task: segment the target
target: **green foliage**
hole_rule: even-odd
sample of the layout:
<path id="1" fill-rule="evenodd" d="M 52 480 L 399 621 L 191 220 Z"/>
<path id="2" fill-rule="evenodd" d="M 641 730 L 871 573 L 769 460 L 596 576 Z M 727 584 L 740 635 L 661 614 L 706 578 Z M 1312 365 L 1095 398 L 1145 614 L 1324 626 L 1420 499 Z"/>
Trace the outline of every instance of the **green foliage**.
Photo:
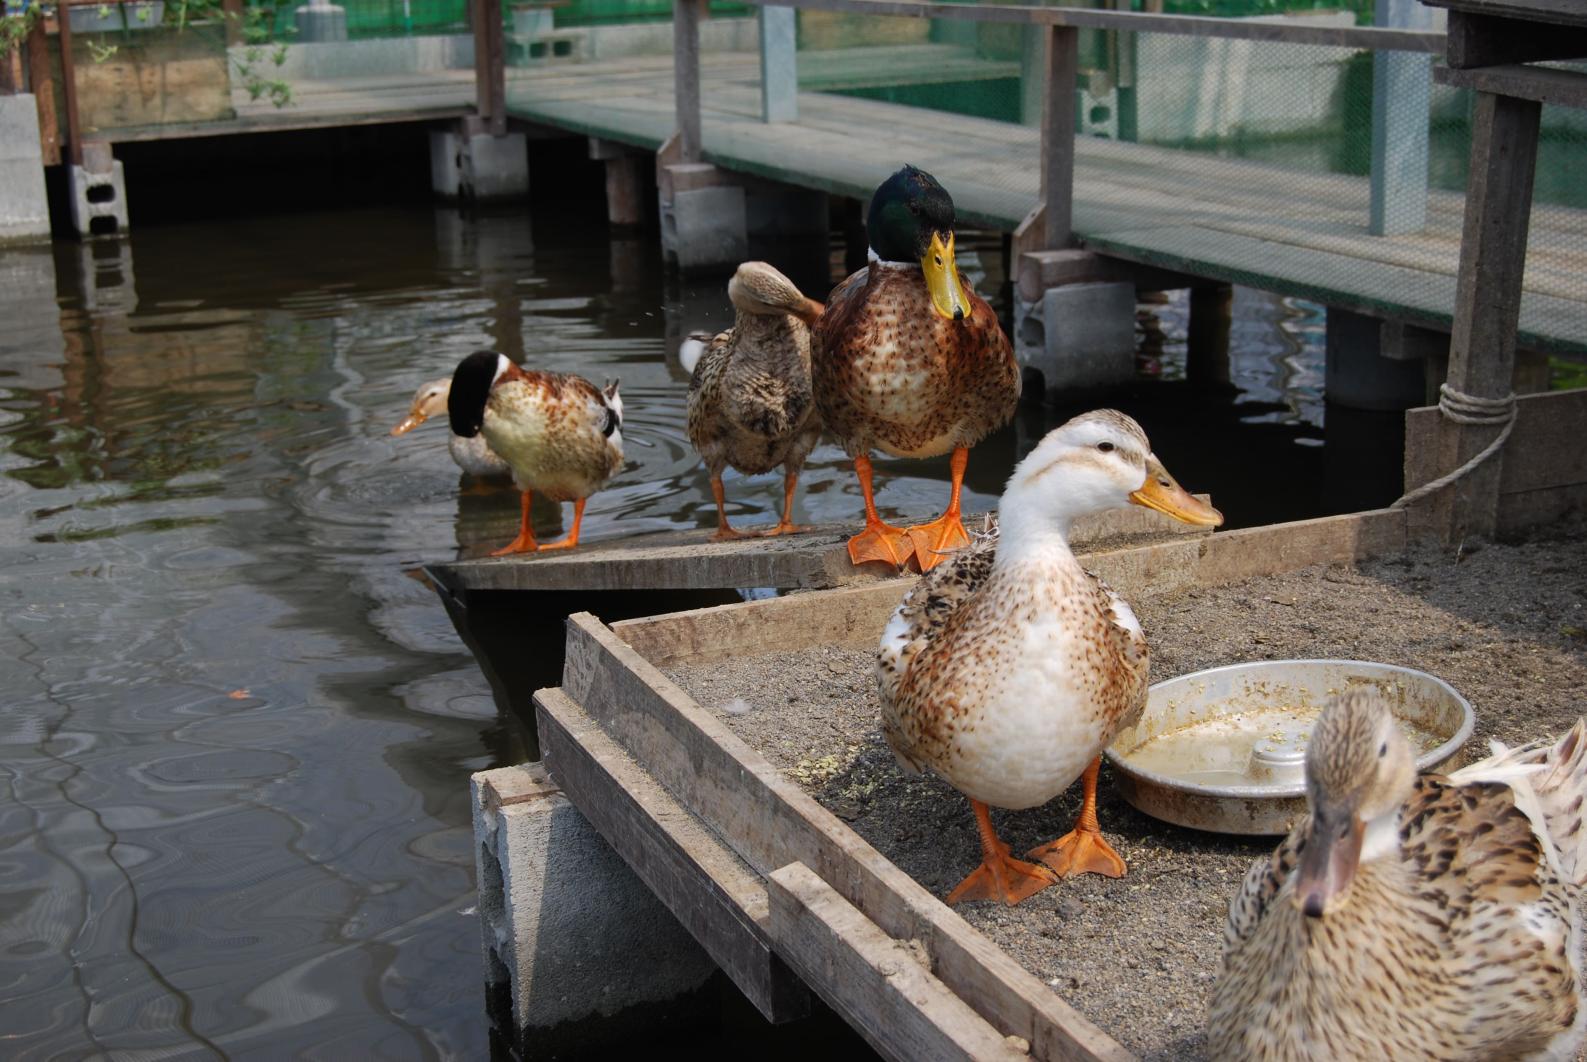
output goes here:
<path id="1" fill-rule="evenodd" d="M 287 58 L 287 43 L 276 40 L 270 17 L 262 7 L 247 6 L 242 17 L 242 34 L 244 45 L 239 57 L 233 56 L 233 66 L 251 100 L 266 98 L 277 108 L 285 107 L 292 102 L 291 86 L 284 79 L 269 76 L 269 67 L 280 68 Z M 296 29 L 287 29 L 285 33 L 295 33 Z"/>
<path id="2" fill-rule="evenodd" d="M 15 3 L 6 3 L 4 9 L 5 13 L 0 15 L 0 57 L 8 56 L 20 46 L 42 14 L 42 6 L 39 0 L 27 0 L 19 9 Z"/>

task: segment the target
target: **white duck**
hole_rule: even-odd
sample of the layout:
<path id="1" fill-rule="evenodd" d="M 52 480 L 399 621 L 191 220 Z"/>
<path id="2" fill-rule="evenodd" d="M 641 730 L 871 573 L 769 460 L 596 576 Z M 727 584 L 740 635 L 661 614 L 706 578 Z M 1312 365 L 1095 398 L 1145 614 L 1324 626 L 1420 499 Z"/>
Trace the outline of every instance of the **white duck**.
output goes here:
<path id="1" fill-rule="evenodd" d="M 1152 453 L 1147 438 L 1135 420 L 1111 409 L 1078 416 L 1049 434 L 1014 470 L 1001 501 L 998 534 L 953 554 L 923 577 L 894 615 L 883 634 L 878 662 L 883 734 L 906 769 L 931 769 L 969 797 L 980 831 L 984 862 L 948 896 L 948 901 L 994 898 L 1013 904 L 1065 875 L 1089 871 L 1120 877 L 1125 864 L 1101 837 L 1094 809 L 1100 753 L 1141 711 L 1147 686 L 1148 653 L 1141 626 L 1125 601 L 1083 568 L 1066 543 L 1071 522 L 1082 515 L 1135 503 L 1203 527 L 1221 524 L 1221 514 L 1181 489 Z M 1075 831 L 1028 854 L 1048 867 L 1013 859 L 992 828 L 988 805 L 1019 810 L 1048 802 L 1083 775 L 1084 805 Z"/>

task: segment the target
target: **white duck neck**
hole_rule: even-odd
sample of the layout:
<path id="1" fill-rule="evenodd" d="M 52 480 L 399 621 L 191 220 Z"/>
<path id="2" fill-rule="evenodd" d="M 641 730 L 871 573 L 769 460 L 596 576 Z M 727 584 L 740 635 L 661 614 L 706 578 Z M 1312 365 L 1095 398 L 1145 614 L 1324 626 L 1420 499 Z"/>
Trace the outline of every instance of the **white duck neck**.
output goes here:
<path id="1" fill-rule="evenodd" d="M 1067 540 L 1075 514 L 1061 510 L 1057 512 L 1035 505 L 1016 488 L 1005 492 L 999 514 L 999 532 L 995 568 L 1006 569 L 1035 562 L 1067 568 L 1080 568 Z"/>

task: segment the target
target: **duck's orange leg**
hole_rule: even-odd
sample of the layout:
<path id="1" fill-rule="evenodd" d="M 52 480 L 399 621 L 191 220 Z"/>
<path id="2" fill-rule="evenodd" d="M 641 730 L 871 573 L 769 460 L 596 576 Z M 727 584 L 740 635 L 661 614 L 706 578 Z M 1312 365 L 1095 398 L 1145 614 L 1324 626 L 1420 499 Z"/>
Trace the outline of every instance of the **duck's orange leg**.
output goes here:
<path id="1" fill-rule="evenodd" d="M 872 486 L 872 467 L 868 455 L 862 454 L 854 458 L 855 469 L 862 490 L 866 512 L 866 529 L 848 540 L 848 551 L 852 562 L 856 565 L 871 561 L 881 561 L 902 569 L 914 550 L 905 530 L 885 524 L 880 518 L 875 507 Z"/>
<path id="2" fill-rule="evenodd" d="M 500 556 L 523 552 L 534 552 L 541 548 L 534 537 L 530 520 L 531 492 L 524 490 L 521 494 L 521 522 L 519 534 L 513 541 L 503 548 L 492 552 L 491 556 Z"/>
<path id="3" fill-rule="evenodd" d="M 769 537 L 790 533 L 796 533 L 806 529 L 791 522 L 792 507 L 798 479 L 798 472 L 785 472 L 785 498 L 779 523 L 773 527 L 762 534 Z"/>
<path id="4" fill-rule="evenodd" d="M 988 805 L 972 799 L 970 803 L 975 814 L 983 852 L 983 862 L 948 895 L 946 902 L 950 905 L 966 900 L 998 899 L 1011 906 L 1056 882 L 1057 877 L 1044 866 L 1011 858 L 1009 846 L 998 838 L 991 823 Z"/>
<path id="5" fill-rule="evenodd" d="M 579 539 L 582 520 L 587 499 L 581 498 L 574 501 L 574 520 L 570 532 L 563 538 L 540 546 L 539 551 L 545 551 L 571 549 L 577 546 Z"/>
<path id="6" fill-rule="evenodd" d="M 711 476 L 711 484 L 719 521 L 718 528 L 712 536 L 712 541 L 725 541 L 738 539 L 744 537 L 744 533 L 731 527 L 725 511 L 725 491 L 721 476 L 719 474 Z"/>
<path id="7" fill-rule="evenodd" d="M 1101 760 L 1099 755 L 1086 769 L 1082 777 L 1083 803 L 1075 828 L 1068 834 L 1030 851 L 1027 855 L 1044 863 L 1062 878 L 1088 872 L 1114 878 L 1123 877 L 1127 870 L 1123 858 L 1102 838 L 1096 813 L 1096 789 Z"/>
<path id="8" fill-rule="evenodd" d="M 968 545 L 970 540 L 961 518 L 960 500 L 962 483 L 968 460 L 968 448 L 960 447 L 953 450 L 950 465 L 952 480 L 950 500 L 946 511 L 938 520 L 908 528 L 906 532 L 911 540 L 916 558 L 922 572 L 929 570 L 944 559 L 946 554 Z"/>

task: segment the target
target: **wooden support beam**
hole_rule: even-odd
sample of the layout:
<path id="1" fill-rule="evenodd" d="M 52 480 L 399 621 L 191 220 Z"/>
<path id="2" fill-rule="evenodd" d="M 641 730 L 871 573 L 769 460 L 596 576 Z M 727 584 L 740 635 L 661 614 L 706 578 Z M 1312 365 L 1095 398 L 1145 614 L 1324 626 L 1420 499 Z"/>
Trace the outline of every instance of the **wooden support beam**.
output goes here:
<path id="1" fill-rule="evenodd" d="M 71 23 L 69 8 L 63 5 L 57 9 L 58 34 L 64 103 L 66 114 L 67 160 L 70 164 L 80 166 L 82 162 L 81 128 L 77 98 L 75 75 L 75 64 L 72 50 Z"/>
<path id="2" fill-rule="evenodd" d="M 1440 66 L 1435 72 L 1436 80 L 1442 84 L 1574 108 L 1587 108 L 1587 72 L 1523 65 L 1502 65 L 1473 69 L 1457 69 Z"/>
<path id="3" fill-rule="evenodd" d="M 804 864 L 796 862 L 772 872 L 767 879 L 771 913 L 770 928 L 776 944 L 811 987 L 885 1058 L 911 1062 L 916 1059 L 1027 1062 L 1029 1055 L 1010 1042 L 929 972 L 922 959 L 904 944 L 890 938 Z"/>
<path id="4" fill-rule="evenodd" d="M 1501 398 L 1511 392 L 1522 286 L 1532 198 L 1541 107 L 1540 103 L 1479 91 L 1475 100 L 1469 173 L 1451 342 L 1448 385 L 1477 398 Z M 1435 498 L 1434 525 L 1447 542 L 1470 536 L 1490 537 L 1496 532 L 1499 479 L 1504 458 L 1502 452 Z M 1449 471 L 1474 456 L 1498 434 L 1499 426 L 1461 425 L 1446 437 L 1442 467 Z"/>
<path id="5" fill-rule="evenodd" d="M 57 165 L 62 161 L 59 122 L 55 104 L 54 76 L 50 55 L 49 42 L 44 19 L 40 18 L 34 22 L 26 42 L 26 50 L 29 88 L 34 95 L 38 115 L 42 157 L 45 165 Z"/>
<path id="6" fill-rule="evenodd" d="M 501 0 L 471 0 L 469 7 L 475 48 L 476 111 L 487 132 L 493 136 L 505 135 L 507 125 L 505 78 L 505 38 Z"/>
<path id="7" fill-rule="evenodd" d="M 545 763 L 554 781 L 628 865 L 674 915 L 770 1022 L 785 1022 L 809 1013 L 809 994 L 800 980 L 774 953 L 767 934 L 768 900 L 763 881 L 636 763 L 560 689 L 544 689 L 535 694 L 536 719 Z"/>
<path id="8" fill-rule="evenodd" d="M 700 23 L 705 14 L 707 0 L 674 0 L 674 62 L 676 127 L 679 139 L 679 163 L 699 163 L 703 160 L 700 83 Z"/>
<path id="9" fill-rule="evenodd" d="M 759 10 L 759 29 L 762 119 L 766 122 L 796 121 L 798 116 L 797 37 L 796 10 L 792 7 L 766 6 Z"/>
<path id="10" fill-rule="evenodd" d="M 1449 66 L 1458 69 L 1581 57 L 1587 54 L 1587 28 L 1551 24 L 1544 22 L 1508 18 L 1451 9 L 1448 20 L 1446 58 Z"/>
<path id="11" fill-rule="evenodd" d="M 1078 69 L 1078 29 L 1055 26 L 1048 30 L 1044 67 L 1045 98 L 1041 144 L 1045 247 L 1052 250 L 1073 246 L 1073 201 L 1075 137 L 1075 98 Z"/>

